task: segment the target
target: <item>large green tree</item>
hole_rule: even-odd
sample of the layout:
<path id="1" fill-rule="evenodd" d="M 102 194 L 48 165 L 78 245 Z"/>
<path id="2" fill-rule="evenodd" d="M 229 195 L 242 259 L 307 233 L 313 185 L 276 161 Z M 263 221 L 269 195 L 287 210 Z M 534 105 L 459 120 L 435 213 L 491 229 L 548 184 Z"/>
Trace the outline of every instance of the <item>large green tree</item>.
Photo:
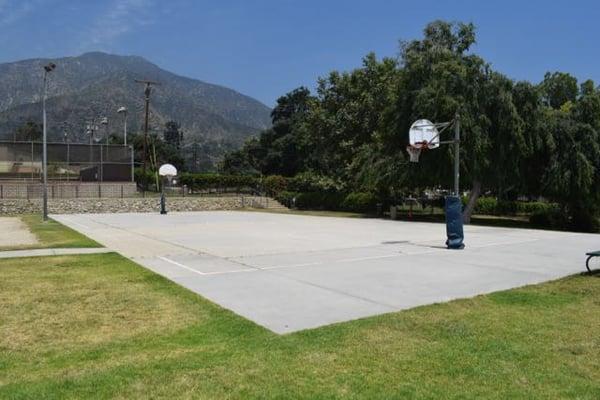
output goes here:
<path id="1" fill-rule="evenodd" d="M 41 141 L 43 134 L 43 129 L 42 125 L 31 121 L 28 121 L 24 124 L 15 130 L 15 141 Z"/>
<path id="2" fill-rule="evenodd" d="M 376 193 L 381 199 L 409 194 L 419 194 L 423 189 L 453 187 L 453 153 L 451 145 L 423 152 L 419 164 L 409 163 L 405 153 L 410 125 L 416 120 L 425 118 L 435 122 L 449 122 L 460 116 L 461 130 L 461 191 L 470 193 L 464 216 L 467 223 L 480 193 L 489 193 L 501 199 L 512 199 L 524 195 L 534 198 L 544 196 L 558 202 L 573 223 L 581 227 L 583 221 L 593 222 L 598 214 L 595 203 L 598 199 L 599 161 L 597 138 L 600 131 L 600 92 L 592 81 L 586 81 L 579 87 L 575 78 L 564 72 L 547 73 L 539 85 L 513 81 L 495 70 L 472 50 L 476 39 L 475 27 L 471 24 L 434 21 L 426 26 L 421 39 L 402 42 L 399 57 L 378 60 L 373 53 L 366 56 L 361 67 L 348 72 L 334 71 L 318 81 L 315 96 L 302 87 L 281 97 L 272 113 L 273 127 L 263 132 L 258 138 L 249 140 L 241 151 L 230 154 L 222 164 L 235 172 L 255 170 L 265 174 L 295 175 L 306 173 L 332 180 L 344 191 L 365 191 Z M 452 138 L 448 131 L 441 140 Z"/>
<path id="3" fill-rule="evenodd" d="M 543 94 L 543 98 L 546 104 L 551 108 L 558 109 L 569 102 L 575 102 L 578 92 L 577 79 L 569 74 L 561 72 L 547 72 L 544 77 L 544 79 L 540 86 Z"/>

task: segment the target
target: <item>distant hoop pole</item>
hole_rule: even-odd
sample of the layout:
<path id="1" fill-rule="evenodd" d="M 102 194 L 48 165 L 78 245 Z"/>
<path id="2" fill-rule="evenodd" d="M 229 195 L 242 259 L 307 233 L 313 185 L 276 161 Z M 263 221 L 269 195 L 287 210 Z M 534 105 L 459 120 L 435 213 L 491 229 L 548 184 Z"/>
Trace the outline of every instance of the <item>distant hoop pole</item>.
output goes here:
<path id="1" fill-rule="evenodd" d="M 459 194 L 460 165 L 459 155 L 460 147 L 460 116 L 458 112 L 456 112 L 455 117 L 454 126 L 455 130 L 454 145 L 454 193 L 458 198 Z"/>

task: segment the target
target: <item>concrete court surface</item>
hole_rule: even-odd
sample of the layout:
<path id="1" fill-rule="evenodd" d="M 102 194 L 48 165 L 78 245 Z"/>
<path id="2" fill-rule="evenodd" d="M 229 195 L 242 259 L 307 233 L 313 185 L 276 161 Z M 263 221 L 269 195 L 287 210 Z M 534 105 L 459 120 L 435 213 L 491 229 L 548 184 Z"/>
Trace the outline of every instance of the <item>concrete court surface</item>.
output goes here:
<path id="1" fill-rule="evenodd" d="M 29 228 L 17 217 L 0 217 L 0 247 L 31 245 L 37 244 L 38 240 L 34 234 L 30 232 Z"/>
<path id="2" fill-rule="evenodd" d="M 600 235 L 549 231 L 469 226 L 465 227 L 465 250 L 445 250 L 445 224 L 406 222 L 384 220 L 304 216 L 256 212 L 216 211 L 160 214 L 99 214 L 59 215 L 54 218 L 157 273 L 277 333 L 284 333 L 460 298 L 546 281 L 584 271 L 585 251 L 600 249 Z"/>

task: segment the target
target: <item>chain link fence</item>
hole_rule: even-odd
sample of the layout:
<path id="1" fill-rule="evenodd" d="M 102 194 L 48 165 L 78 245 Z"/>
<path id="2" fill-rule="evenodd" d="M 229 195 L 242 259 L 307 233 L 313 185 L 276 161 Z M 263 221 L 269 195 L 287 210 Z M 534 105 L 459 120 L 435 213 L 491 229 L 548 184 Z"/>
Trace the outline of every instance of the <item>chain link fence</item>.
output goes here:
<path id="1" fill-rule="evenodd" d="M 134 182 L 134 167 L 133 152 L 131 147 L 122 145 L 93 144 L 47 143 L 48 167 L 48 181 L 111 182 Z M 42 177 L 42 153 L 43 147 L 41 142 L 20 142 L 0 141 L 0 181 L 40 181 Z"/>

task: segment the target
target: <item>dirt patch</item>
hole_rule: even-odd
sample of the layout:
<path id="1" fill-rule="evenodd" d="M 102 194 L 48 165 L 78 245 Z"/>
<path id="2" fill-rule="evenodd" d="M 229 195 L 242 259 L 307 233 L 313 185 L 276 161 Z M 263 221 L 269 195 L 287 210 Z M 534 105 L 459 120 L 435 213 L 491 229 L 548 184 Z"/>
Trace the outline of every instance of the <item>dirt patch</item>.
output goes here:
<path id="1" fill-rule="evenodd" d="M 26 225 L 17 217 L 0 217 L 0 247 L 20 246 L 37 244 L 38 241 L 35 235 L 31 233 Z"/>

